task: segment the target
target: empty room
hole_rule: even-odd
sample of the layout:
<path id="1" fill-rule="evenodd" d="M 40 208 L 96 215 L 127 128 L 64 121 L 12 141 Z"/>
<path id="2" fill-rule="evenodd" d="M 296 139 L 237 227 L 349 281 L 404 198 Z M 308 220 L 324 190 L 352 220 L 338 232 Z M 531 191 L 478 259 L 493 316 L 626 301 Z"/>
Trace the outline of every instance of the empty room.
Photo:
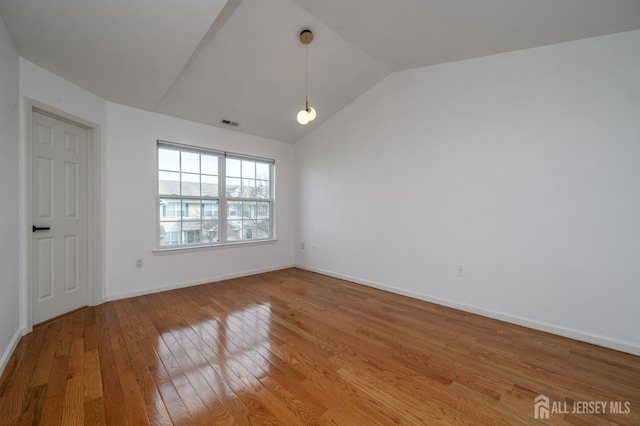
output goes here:
<path id="1" fill-rule="evenodd" d="M 0 0 L 0 317 L 0 425 L 640 425 L 640 0 L 326 0 L 200 0 L 174 1 Z"/>

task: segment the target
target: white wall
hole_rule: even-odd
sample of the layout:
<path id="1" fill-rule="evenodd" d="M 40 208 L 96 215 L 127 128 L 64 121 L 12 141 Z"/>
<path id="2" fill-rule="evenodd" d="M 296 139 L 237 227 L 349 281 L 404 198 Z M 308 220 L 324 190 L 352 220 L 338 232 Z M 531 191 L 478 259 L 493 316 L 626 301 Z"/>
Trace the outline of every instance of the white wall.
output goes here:
<path id="1" fill-rule="evenodd" d="M 104 129 L 106 122 L 106 101 L 86 90 L 42 68 L 23 58 L 20 58 L 20 96 L 22 101 L 27 97 L 85 120 L 98 124 Z"/>
<path id="2" fill-rule="evenodd" d="M 100 126 L 100 136 L 102 151 L 102 216 L 104 223 L 104 274 L 101 295 L 104 301 L 171 288 L 201 283 L 289 266 L 294 263 L 293 230 L 290 224 L 294 222 L 293 211 L 292 165 L 293 145 L 195 123 L 108 102 L 26 60 L 20 59 L 20 95 L 22 100 L 29 98 Z M 278 241 L 273 243 L 158 256 L 151 254 L 155 246 L 156 196 L 156 139 L 160 139 L 275 159 L 276 163 L 277 216 L 276 227 Z M 135 269 L 135 258 L 143 258 L 144 268 Z"/>
<path id="3" fill-rule="evenodd" d="M 494 317 L 635 353 L 640 355 L 640 279 L 637 272 L 640 255 L 640 30 L 392 74 L 296 145 L 299 204 L 298 244 L 305 241 L 305 250 L 297 249 L 297 263 L 304 267 Z M 465 265 L 466 277 L 456 277 L 456 263 Z"/>
<path id="4" fill-rule="evenodd" d="M 0 246 L 0 375 L 21 333 L 19 311 L 19 250 L 20 240 L 18 228 L 19 220 L 19 142 L 18 122 L 19 118 L 18 94 L 19 76 L 19 56 L 1 17 L 0 20 L 0 197 L 2 204 L 0 211 L 0 234 L 3 240 Z"/>
<path id="5" fill-rule="evenodd" d="M 106 270 L 106 297 L 112 299 L 164 289 L 197 284 L 290 266 L 294 264 L 293 232 L 293 145 L 243 134 L 115 104 L 108 103 L 107 185 Z M 157 189 L 157 139 L 274 159 L 276 163 L 276 226 L 277 242 L 237 246 L 195 252 L 155 255 L 152 252 L 156 245 Z M 135 269 L 135 258 L 143 258 L 143 268 Z"/>

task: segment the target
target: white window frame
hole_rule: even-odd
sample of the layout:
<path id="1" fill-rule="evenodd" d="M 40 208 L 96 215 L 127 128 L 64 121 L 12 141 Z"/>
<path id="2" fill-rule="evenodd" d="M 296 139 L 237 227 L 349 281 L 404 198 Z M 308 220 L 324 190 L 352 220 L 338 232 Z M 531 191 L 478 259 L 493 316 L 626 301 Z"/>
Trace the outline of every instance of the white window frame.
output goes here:
<path id="1" fill-rule="evenodd" d="M 240 154 L 192 146 L 161 140 L 157 140 L 156 153 L 157 158 L 156 165 L 156 210 L 157 214 L 156 225 L 156 252 L 165 252 L 183 249 L 216 247 L 270 241 L 275 241 L 274 229 L 275 215 L 275 160 Z M 171 149 L 175 151 L 218 156 L 218 196 L 196 196 L 159 194 L 160 185 L 159 172 L 161 171 L 159 161 L 159 152 L 161 148 Z M 203 202 L 210 201 L 218 201 L 218 242 L 170 245 L 161 246 L 161 229 L 162 225 L 161 200 L 172 202 L 192 201 L 200 203 L 200 215 L 202 221 L 204 213 Z M 227 197 L 226 190 L 226 158 L 233 159 L 251 161 L 269 165 L 269 189 L 268 198 L 239 198 Z M 228 240 L 227 231 L 228 227 L 227 214 L 227 207 L 228 201 L 244 201 L 269 203 L 269 222 L 268 237 L 260 239 L 252 239 Z M 185 218 L 180 217 L 181 224 Z M 179 231 L 181 237 L 182 231 Z"/>

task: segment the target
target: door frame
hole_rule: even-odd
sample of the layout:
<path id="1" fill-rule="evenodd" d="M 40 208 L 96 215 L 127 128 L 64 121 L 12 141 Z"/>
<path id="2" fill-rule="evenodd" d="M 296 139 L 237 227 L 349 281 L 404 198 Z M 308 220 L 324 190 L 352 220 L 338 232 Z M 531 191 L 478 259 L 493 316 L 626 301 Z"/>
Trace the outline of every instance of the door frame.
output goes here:
<path id="1" fill-rule="evenodd" d="M 22 171 L 23 211 L 21 217 L 23 249 L 21 253 L 21 270 L 22 274 L 21 297 L 23 309 L 22 321 L 25 334 L 33 330 L 33 314 L 32 239 L 31 231 L 32 213 L 32 133 L 33 112 L 35 111 L 72 124 L 87 130 L 87 243 L 88 253 L 87 262 L 88 274 L 86 306 L 94 306 L 102 303 L 103 275 L 103 236 L 101 167 L 102 163 L 100 133 L 100 125 L 29 98 L 25 97 L 24 102 L 23 173 Z"/>

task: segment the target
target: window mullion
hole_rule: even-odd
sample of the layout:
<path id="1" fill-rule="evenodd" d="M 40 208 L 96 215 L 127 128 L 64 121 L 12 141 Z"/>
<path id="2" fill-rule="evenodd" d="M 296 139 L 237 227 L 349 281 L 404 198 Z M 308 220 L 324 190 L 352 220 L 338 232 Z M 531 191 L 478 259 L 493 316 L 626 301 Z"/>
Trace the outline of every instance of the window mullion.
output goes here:
<path id="1" fill-rule="evenodd" d="M 201 200 L 205 201 L 209 200 L 214 201 L 218 200 L 218 197 L 205 196 L 201 197 L 197 196 L 188 196 L 166 195 L 160 195 L 160 198 L 165 199 L 189 200 L 191 201 L 192 200 L 196 201 Z"/>
<path id="2" fill-rule="evenodd" d="M 270 202 L 270 199 L 266 198 L 248 198 L 234 197 L 230 197 L 231 202 L 232 201 L 245 202 Z"/>
<path id="3" fill-rule="evenodd" d="M 224 156 L 219 156 L 219 195 L 219 229 L 220 243 L 227 243 L 227 231 L 228 227 L 227 222 L 227 208 L 226 185 L 226 162 Z"/>
<path id="4" fill-rule="evenodd" d="M 274 203 L 275 199 L 274 194 L 274 178 L 275 168 L 273 164 L 270 164 L 269 167 L 269 225 L 269 237 L 272 238 L 274 237 L 274 222 L 275 224 L 274 212 L 275 208 Z"/>

